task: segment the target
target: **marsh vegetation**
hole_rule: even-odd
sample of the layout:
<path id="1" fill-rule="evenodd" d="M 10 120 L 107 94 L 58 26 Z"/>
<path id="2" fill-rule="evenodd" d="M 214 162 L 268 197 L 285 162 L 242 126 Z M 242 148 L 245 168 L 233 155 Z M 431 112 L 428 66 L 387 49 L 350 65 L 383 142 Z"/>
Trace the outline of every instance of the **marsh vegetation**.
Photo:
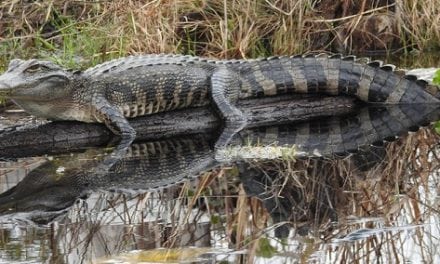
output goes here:
<path id="1" fill-rule="evenodd" d="M 120 263 L 124 261 L 174 261 L 179 258 L 210 264 L 213 258 L 222 263 L 247 262 L 314 263 L 422 261 L 427 263 L 439 261 L 439 165 L 439 136 L 430 125 L 384 145 L 373 157 L 357 161 L 350 156 L 333 159 L 296 159 L 289 157 L 248 163 L 252 167 L 264 172 L 249 179 L 240 177 L 238 168 L 230 165 L 203 172 L 199 177 L 157 190 L 121 192 L 96 190 L 86 197 L 79 197 L 71 207 L 54 216 L 55 221 L 38 225 L 20 215 L 0 217 L 0 262 L 93 263 Z M 225 0 L 77 1 L 25 1 L 5 0 L 0 2 L 0 69 L 4 69 L 11 58 L 46 58 L 71 68 L 86 68 L 113 58 L 140 53 L 180 53 L 218 58 L 244 58 L 326 51 L 385 57 L 402 68 L 436 67 L 440 66 L 440 6 L 436 0 L 364 0 L 360 1 L 266 0 Z M 66 156 L 25 158 L 0 162 L 0 193 L 13 189 L 29 172 L 50 159 L 74 159 L 75 153 Z M 24 113 L 15 113 L 9 125 L 30 120 Z M 2 109 L 0 113 L 10 119 L 11 113 Z"/>

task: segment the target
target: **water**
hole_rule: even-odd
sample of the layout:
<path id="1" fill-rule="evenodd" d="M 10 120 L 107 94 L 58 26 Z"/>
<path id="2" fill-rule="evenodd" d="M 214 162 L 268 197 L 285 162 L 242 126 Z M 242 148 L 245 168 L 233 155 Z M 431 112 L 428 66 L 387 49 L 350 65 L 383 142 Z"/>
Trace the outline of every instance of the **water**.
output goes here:
<path id="1" fill-rule="evenodd" d="M 423 128 L 387 145 L 384 153 L 380 147 L 347 157 L 292 160 L 302 152 L 325 156 L 325 152 L 301 147 L 301 140 L 314 141 L 316 149 L 321 149 L 319 133 L 309 138 L 294 137 L 295 133 L 313 127 L 325 128 L 335 123 L 343 123 L 348 130 L 364 123 L 357 121 L 374 110 L 368 109 L 351 115 L 348 122 L 328 119 L 305 125 L 296 123 L 288 126 L 249 130 L 233 143 L 239 145 L 223 155 L 233 155 L 233 159 L 222 162 L 213 162 L 214 151 L 210 144 L 212 140 L 209 135 L 195 135 L 164 140 L 144 142 L 133 146 L 126 157 L 105 173 L 96 169 L 111 150 L 99 148 L 89 148 L 79 152 L 28 157 L 5 161 L 0 164 L 0 193 L 9 192 L 0 196 L 0 263 L 156 263 L 162 261 L 169 263 L 234 263 L 238 262 L 261 263 L 332 263 L 351 262 L 370 263 L 419 262 L 434 263 L 439 262 L 439 154 L 439 136 L 431 127 Z M 381 109 L 372 116 L 383 121 L 383 128 L 393 123 L 392 114 L 402 110 Z M 417 108 L 418 118 L 433 118 L 430 109 Z M 261 145 L 255 154 L 249 145 L 242 144 L 256 141 Z M 284 149 L 290 143 L 296 147 Z"/>

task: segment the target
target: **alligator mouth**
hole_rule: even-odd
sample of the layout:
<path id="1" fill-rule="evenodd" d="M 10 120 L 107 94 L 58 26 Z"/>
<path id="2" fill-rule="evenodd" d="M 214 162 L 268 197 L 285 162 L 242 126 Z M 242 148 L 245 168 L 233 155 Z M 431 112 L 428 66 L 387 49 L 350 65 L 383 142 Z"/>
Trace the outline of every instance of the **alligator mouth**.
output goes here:
<path id="1" fill-rule="evenodd" d="M 11 96 L 12 92 L 13 89 L 10 86 L 3 82 L 0 82 L 0 97 L 7 97 Z"/>

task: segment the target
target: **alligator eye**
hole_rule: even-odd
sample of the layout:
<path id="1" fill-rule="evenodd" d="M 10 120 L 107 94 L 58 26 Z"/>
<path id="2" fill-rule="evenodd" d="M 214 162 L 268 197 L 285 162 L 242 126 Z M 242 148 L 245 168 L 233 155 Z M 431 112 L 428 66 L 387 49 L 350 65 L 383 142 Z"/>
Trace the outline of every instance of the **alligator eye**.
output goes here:
<path id="1" fill-rule="evenodd" d="M 28 73 L 33 73 L 46 70 L 49 69 L 48 67 L 40 64 L 36 64 L 34 65 L 33 65 L 29 67 L 24 71 Z"/>

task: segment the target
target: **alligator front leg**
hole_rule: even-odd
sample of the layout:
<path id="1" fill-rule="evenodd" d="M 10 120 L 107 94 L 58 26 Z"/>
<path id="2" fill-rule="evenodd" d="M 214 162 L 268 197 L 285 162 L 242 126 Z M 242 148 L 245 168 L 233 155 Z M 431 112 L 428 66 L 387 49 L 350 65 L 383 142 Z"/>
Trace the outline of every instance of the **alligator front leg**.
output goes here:
<path id="1" fill-rule="evenodd" d="M 125 157 L 127 151 L 129 147 L 136 137 L 136 132 L 131 126 L 127 120 L 117 107 L 112 105 L 104 98 L 96 98 L 94 106 L 93 104 L 95 117 L 99 122 L 103 122 L 114 134 L 121 136 L 121 140 L 115 148 L 104 161 L 102 165 L 109 168 L 116 162 Z M 107 168 L 103 168 L 104 170 Z"/>
<path id="2" fill-rule="evenodd" d="M 246 118 L 242 112 L 233 104 L 238 101 L 240 86 L 239 76 L 225 67 L 222 67 L 214 72 L 211 78 L 211 92 L 212 100 L 220 115 L 223 120 L 223 129 L 215 144 L 216 150 L 225 148 L 235 134 L 242 130 L 246 126 L 247 122 Z"/>

